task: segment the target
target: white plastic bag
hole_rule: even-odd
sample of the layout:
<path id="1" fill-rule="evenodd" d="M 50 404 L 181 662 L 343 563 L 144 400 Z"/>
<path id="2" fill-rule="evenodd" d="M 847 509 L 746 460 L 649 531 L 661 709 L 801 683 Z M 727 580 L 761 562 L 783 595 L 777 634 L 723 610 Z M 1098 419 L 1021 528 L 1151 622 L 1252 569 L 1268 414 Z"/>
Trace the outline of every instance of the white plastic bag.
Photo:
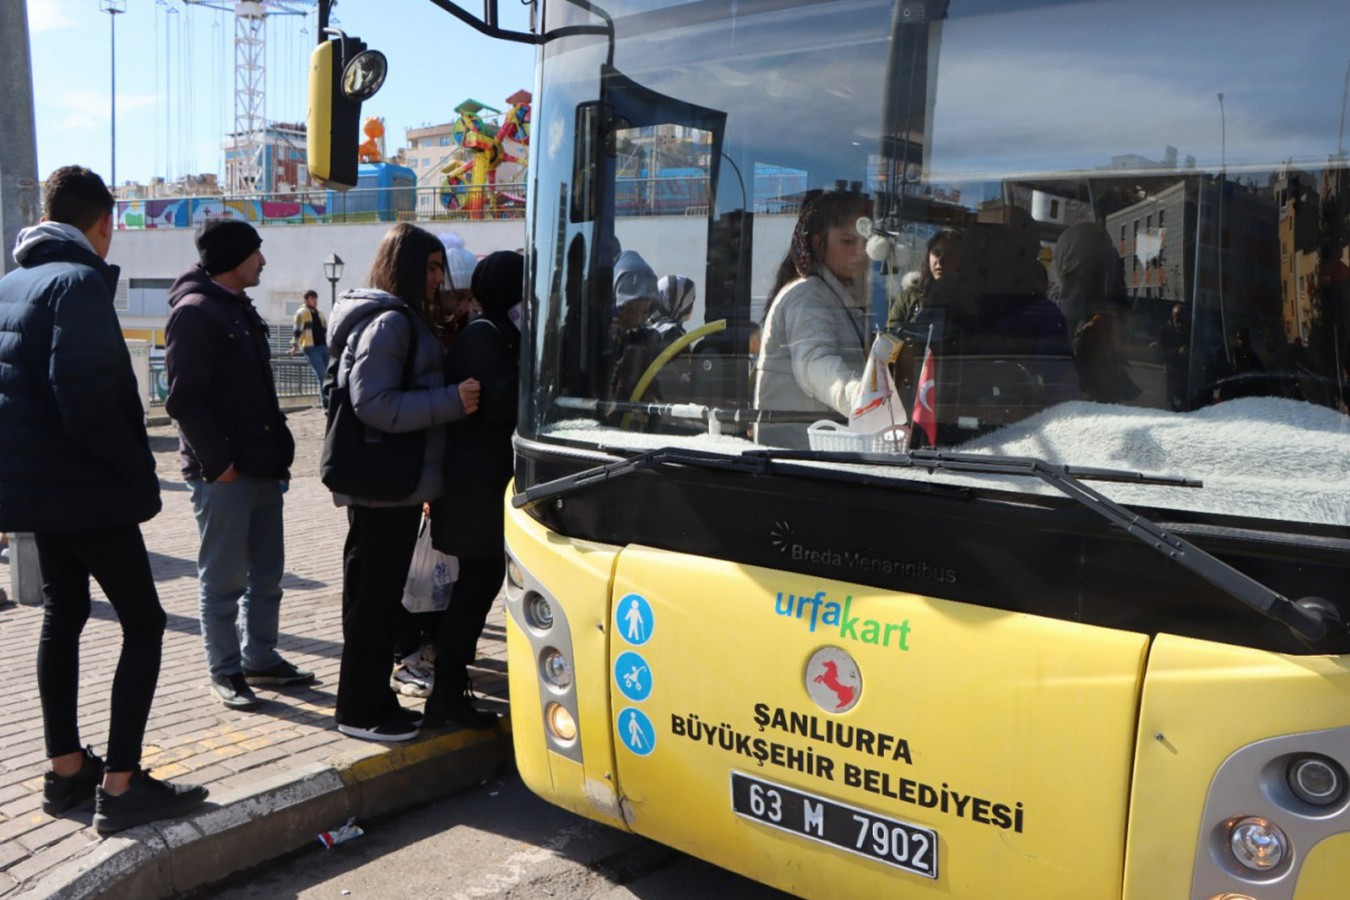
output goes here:
<path id="1" fill-rule="evenodd" d="M 850 431 L 869 435 L 902 427 L 907 424 L 907 414 L 898 394 L 890 369 L 904 344 L 887 333 L 878 333 L 868 355 L 849 424 Z"/>
<path id="2" fill-rule="evenodd" d="M 458 573 L 458 562 L 457 557 L 439 552 L 432 545 L 428 519 L 424 517 L 421 524 L 401 602 L 409 612 L 418 613 L 442 611 L 447 608 Z"/>

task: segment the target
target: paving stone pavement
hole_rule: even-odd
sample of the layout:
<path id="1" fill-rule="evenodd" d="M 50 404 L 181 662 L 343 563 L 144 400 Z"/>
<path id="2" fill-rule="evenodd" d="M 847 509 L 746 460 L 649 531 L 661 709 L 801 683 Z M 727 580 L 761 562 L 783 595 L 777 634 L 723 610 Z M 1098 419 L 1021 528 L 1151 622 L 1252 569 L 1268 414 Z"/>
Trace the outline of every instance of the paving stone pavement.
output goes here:
<path id="1" fill-rule="evenodd" d="M 317 673 L 316 685 L 282 691 L 258 690 L 265 703 L 253 713 L 228 710 L 210 693 L 197 617 L 196 531 L 187 490 L 179 472 L 176 430 L 152 410 L 150 436 L 161 478 L 163 511 L 142 526 L 160 598 L 168 616 L 162 668 L 146 735 L 142 764 L 157 777 L 208 785 L 212 795 L 201 815 L 173 824 L 144 826 L 102 840 L 91 827 L 92 808 L 54 819 L 41 812 L 42 774 L 46 767 L 35 668 L 41 609 L 19 605 L 0 613 L 0 897 L 169 896 L 290 851 L 348 817 L 385 813 L 476 782 L 510 761 L 509 718 L 498 731 L 429 733 L 406 745 L 376 745 L 339 735 L 333 720 L 341 647 L 341 556 L 347 521 L 317 477 L 324 419 L 317 407 L 288 414 L 298 444 L 293 480 L 285 497 L 286 560 L 279 649 L 288 660 Z M 105 752 L 110 686 L 121 642 L 115 616 L 95 584 L 93 611 L 81 641 L 80 711 L 81 740 Z M 504 619 L 500 596 L 480 642 L 473 683 L 489 707 L 506 714 Z"/>

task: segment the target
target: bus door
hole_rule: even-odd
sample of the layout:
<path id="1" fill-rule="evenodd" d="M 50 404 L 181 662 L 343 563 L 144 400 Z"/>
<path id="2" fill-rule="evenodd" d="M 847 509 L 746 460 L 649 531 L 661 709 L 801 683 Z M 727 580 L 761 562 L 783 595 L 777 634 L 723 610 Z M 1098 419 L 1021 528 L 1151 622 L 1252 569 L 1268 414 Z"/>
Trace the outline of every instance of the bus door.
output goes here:
<path id="1" fill-rule="evenodd" d="M 844 883 L 853 896 L 1002 895 L 1006 884 L 1039 885 L 1040 897 L 1119 896 L 1138 697 L 1149 638 L 1140 635 L 630 545 L 616 562 L 609 640 L 617 787 L 630 827 L 693 854 L 804 896 L 830 896 Z M 799 546 L 788 532 L 779 537 L 788 556 L 849 551 Z M 919 560 L 859 560 L 857 566 L 927 565 Z"/>

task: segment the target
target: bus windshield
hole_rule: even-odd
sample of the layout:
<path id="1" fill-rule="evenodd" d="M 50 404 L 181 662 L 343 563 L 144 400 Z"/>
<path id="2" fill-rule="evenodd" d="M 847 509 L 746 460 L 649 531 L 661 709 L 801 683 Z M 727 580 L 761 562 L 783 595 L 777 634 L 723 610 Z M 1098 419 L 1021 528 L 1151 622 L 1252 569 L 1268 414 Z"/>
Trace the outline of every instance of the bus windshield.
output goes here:
<path id="1" fill-rule="evenodd" d="M 534 121 L 529 342 L 520 436 L 571 448 L 624 452 L 671 446 L 735 454 L 766 447 L 887 452 L 916 447 L 1039 458 L 1053 463 L 1184 476 L 1204 485 L 1104 484 L 1099 490 L 1120 503 L 1211 515 L 1341 526 L 1350 523 L 1350 171 L 1344 132 L 1350 67 L 1344 40 L 1350 15 L 1341 0 L 1297 0 L 1276 8 L 1255 1 L 857 0 L 850 2 L 574 2 L 547 7 Z M 874 483 L 934 478 L 1027 493 L 1050 490 L 1026 479 L 946 475 L 850 464 Z"/>

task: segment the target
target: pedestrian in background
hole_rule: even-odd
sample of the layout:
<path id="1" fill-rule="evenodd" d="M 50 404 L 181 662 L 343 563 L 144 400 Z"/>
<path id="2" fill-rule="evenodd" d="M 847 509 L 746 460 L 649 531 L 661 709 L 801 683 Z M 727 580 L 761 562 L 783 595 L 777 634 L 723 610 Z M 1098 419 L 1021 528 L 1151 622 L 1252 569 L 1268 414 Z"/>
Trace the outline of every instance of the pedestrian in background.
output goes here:
<path id="1" fill-rule="evenodd" d="M 292 338 L 288 354 L 291 358 L 299 351 L 303 352 L 316 375 L 322 409 L 327 410 L 328 400 L 323 391 L 323 385 L 329 358 L 327 342 L 327 322 L 318 306 L 318 293 L 311 289 L 303 294 L 304 303 L 294 316 Z"/>
<path id="2" fill-rule="evenodd" d="M 37 677 L 50 770 L 44 774 L 43 809 L 54 816 L 95 800 L 94 826 L 104 834 L 186 812 L 206 799 L 207 789 L 156 780 L 139 767 L 146 724 L 158 680 L 166 618 L 158 597 L 140 527 L 160 511 L 159 484 L 148 440 L 137 382 L 112 301 L 120 270 L 104 262 L 112 240 L 114 199 L 101 178 L 86 168 L 71 166 L 54 171 L 45 183 L 43 222 L 20 232 L 13 255 L 21 267 L 0 280 L 0 530 L 33 532 L 43 587 L 44 613 L 37 655 Z M 97 580 L 117 615 L 123 641 L 112 686 L 106 763 L 81 743 L 77 718 L 80 636 L 91 612 L 90 576 Z"/>
<path id="3" fill-rule="evenodd" d="M 524 265 L 521 254 L 503 251 L 491 254 L 478 264 L 471 283 L 483 314 L 466 325 L 452 343 L 446 357 L 446 380 L 475 378 L 483 386 L 477 415 L 448 427 L 444 463 L 445 490 L 442 499 L 432 504 L 431 528 L 434 548 L 459 557 L 459 576 L 441 624 L 436 653 L 436 677 L 424 709 L 428 728 L 448 723 L 480 728 L 495 725 L 497 716 L 474 707 L 468 668 L 473 661 L 486 618 L 503 584 L 505 569 L 503 494 L 513 472 L 512 435 L 516 426 L 519 386 L 520 320 L 523 307 Z"/>
<path id="4" fill-rule="evenodd" d="M 448 384 L 444 376 L 442 353 L 433 325 L 439 313 L 446 263 L 445 249 L 435 235 L 403 222 L 388 232 L 378 248 L 368 280 L 369 288 L 344 292 L 333 311 L 332 345 L 337 364 L 334 396 L 344 388 L 357 419 L 370 430 L 398 434 L 427 431 L 420 478 L 411 495 L 391 502 L 334 493 L 335 504 L 346 507 L 349 525 L 343 557 L 343 645 L 336 711 L 338 730 L 348 736 L 375 741 L 403 741 L 416 737 L 421 714 L 402 708 L 390 683 L 390 664 L 394 651 L 396 622 L 425 504 L 441 496 L 445 426 L 476 412 L 480 386 L 471 378 Z"/>
<path id="5" fill-rule="evenodd" d="M 211 689 L 226 707 L 249 711 L 260 704 L 251 687 L 300 685 L 312 682 L 314 673 L 300 670 L 277 653 L 284 554 L 282 495 L 294 454 L 294 441 L 279 406 L 270 364 L 269 331 L 245 291 L 258 285 L 265 262 L 258 232 L 245 221 L 212 218 L 201 225 L 195 237 L 200 259 L 170 288 L 165 360 L 168 389 L 165 408 L 178 426 L 183 475 L 189 488 L 200 539 L 198 558 L 200 618 Z"/>

